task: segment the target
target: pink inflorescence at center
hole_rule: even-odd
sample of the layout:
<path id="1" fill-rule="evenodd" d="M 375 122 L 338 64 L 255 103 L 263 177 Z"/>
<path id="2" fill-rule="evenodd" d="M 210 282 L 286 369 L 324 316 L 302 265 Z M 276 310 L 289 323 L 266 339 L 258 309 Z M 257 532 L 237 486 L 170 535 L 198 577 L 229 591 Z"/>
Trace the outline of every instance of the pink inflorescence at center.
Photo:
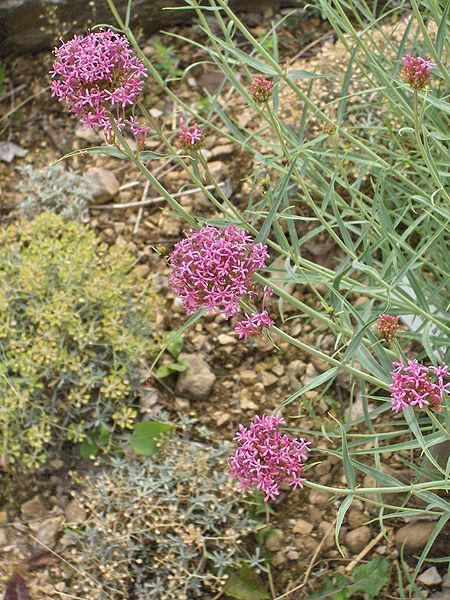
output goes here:
<path id="1" fill-rule="evenodd" d="M 376 324 L 376 326 L 379 331 L 390 344 L 396 335 L 397 330 L 399 326 L 400 317 L 386 314 L 381 314 Z"/>
<path id="2" fill-rule="evenodd" d="M 141 94 L 143 86 L 143 77 L 147 77 L 147 71 L 139 58 L 135 56 L 126 38 L 110 30 L 92 32 L 84 36 L 77 35 L 54 50 L 56 58 L 51 73 L 52 79 L 52 95 L 65 102 L 69 110 L 80 118 L 81 123 L 88 127 L 102 127 L 108 140 L 112 136 L 110 119 L 114 119 L 116 126 L 121 130 L 127 123 L 134 134 L 142 142 L 148 132 L 148 127 L 139 125 L 136 119 L 126 120 L 124 112 L 126 108 L 136 102 Z"/>
<path id="3" fill-rule="evenodd" d="M 176 244 L 170 258 L 171 271 L 170 282 L 173 290 L 181 299 L 188 313 L 192 314 L 205 307 L 211 313 L 222 313 L 227 319 L 238 311 L 240 300 L 247 294 L 252 294 L 252 276 L 259 269 L 264 268 L 268 255 L 267 248 L 264 244 L 256 243 L 249 234 L 233 225 L 229 225 L 224 229 L 208 226 L 197 232 L 192 233 Z"/>
<path id="4" fill-rule="evenodd" d="M 410 84 L 416 91 L 424 88 L 430 76 L 430 71 L 436 67 L 434 63 L 418 56 L 416 57 L 406 54 L 402 59 L 402 64 L 401 75 L 404 82 Z"/>
<path id="5" fill-rule="evenodd" d="M 261 74 L 260 76 L 255 77 L 250 85 L 250 91 L 251 89 L 253 99 L 258 103 L 262 104 L 268 101 L 271 97 L 273 92 L 274 86 L 274 82 L 265 78 Z"/>
<path id="6" fill-rule="evenodd" d="M 428 367 L 421 364 L 415 359 L 409 361 L 406 365 L 401 361 L 393 363 L 394 369 L 391 373 L 393 383 L 390 385 L 393 411 L 398 412 L 410 406 L 414 408 L 421 409 L 427 407 L 438 412 L 442 411 L 442 403 L 445 393 L 449 391 L 450 383 L 444 383 L 445 379 L 450 377 L 449 371 L 447 366 L 443 365 L 436 367 Z"/>
<path id="7" fill-rule="evenodd" d="M 178 144 L 180 148 L 186 151 L 194 150 L 198 150 L 202 148 L 205 141 L 203 132 L 200 128 L 198 124 L 196 123 L 188 127 L 184 124 L 184 119 L 181 117 L 179 121 L 180 125 L 179 133 Z"/>
<path id="8" fill-rule="evenodd" d="M 308 443 L 302 438 L 298 440 L 291 438 L 279 430 L 279 426 L 284 424 L 284 419 L 276 416 L 268 416 L 264 415 L 255 417 L 248 427 L 240 426 L 235 438 L 238 443 L 238 447 L 234 455 L 230 457 L 228 473 L 239 480 L 244 492 L 256 488 L 262 491 L 265 495 L 265 501 L 274 500 L 279 494 L 279 487 L 285 483 L 294 489 L 298 487 L 302 488 L 304 480 L 302 476 L 305 462 L 307 460 L 310 448 Z"/>

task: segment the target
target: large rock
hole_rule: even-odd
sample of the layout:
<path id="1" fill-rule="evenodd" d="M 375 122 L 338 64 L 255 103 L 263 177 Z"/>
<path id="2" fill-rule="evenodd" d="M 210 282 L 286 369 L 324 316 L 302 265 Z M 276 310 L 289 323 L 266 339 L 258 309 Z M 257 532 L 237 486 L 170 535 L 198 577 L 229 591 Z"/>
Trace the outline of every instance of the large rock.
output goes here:
<path id="1" fill-rule="evenodd" d="M 97 23 L 109 23 L 113 24 L 114 20 L 105 0 L 0 0 L 0 56 L 12 55 L 49 49 L 57 45 L 61 36 L 67 37 L 73 33 L 80 33 Z M 164 7 L 181 6 L 185 5 L 184 0 L 134 0 L 133 5 L 131 25 L 143 29 L 145 33 L 150 34 L 174 24 L 184 24 L 194 17 L 194 11 L 173 11 L 163 10 Z M 296 1 L 282 0 L 230 0 L 230 5 L 234 8 L 246 11 L 259 11 L 266 6 L 292 6 Z M 123 18 L 128 4 L 127 0 L 115 0 L 115 4 Z"/>
<path id="2" fill-rule="evenodd" d="M 195 354 L 186 354 L 182 353 L 179 358 L 187 361 L 187 369 L 181 373 L 176 384 L 176 390 L 177 395 L 193 400 L 203 400 L 209 398 L 216 377 L 204 359 Z"/>

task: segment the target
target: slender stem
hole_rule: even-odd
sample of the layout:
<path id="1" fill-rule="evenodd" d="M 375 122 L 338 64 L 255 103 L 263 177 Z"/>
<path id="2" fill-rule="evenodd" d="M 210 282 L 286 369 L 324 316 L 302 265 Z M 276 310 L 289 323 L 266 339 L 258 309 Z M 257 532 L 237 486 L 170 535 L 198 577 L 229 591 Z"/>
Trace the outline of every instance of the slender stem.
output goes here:
<path id="1" fill-rule="evenodd" d="M 414 128 L 416 141 L 423 159 L 424 160 L 435 183 L 438 187 L 438 189 L 442 190 L 443 186 L 439 179 L 434 166 L 430 160 L 426 151 L 421 135 L 421 129 L 419 117 L 418 91 L 414 88 L 413 97 L 413 112 Z"/>
<path id="2" fill-rule="evenodd" d="M 329 487 L 306 480 L 303 484 L 306 487 L 322 491 L 332 494 L 349 496 L 358 493 L 359 495 L 366 494 L 399 493 L 410 493 L 414 494 L 416 492 L 436 490 L 450 490 L 450 484 L 444 480 L 427 482 L 415 484 L 400 486 L 377 487 L 371 488 L 358 488 L 353 489 Z"/>

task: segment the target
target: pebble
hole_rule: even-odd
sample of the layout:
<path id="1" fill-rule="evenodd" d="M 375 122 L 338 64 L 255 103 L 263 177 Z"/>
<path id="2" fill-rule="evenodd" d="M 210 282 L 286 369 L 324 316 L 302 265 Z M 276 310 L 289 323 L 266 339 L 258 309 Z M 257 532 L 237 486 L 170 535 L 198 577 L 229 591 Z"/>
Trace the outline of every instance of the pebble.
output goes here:
<path id="1" fill-rule="evenodd" d="M 319 507 L 323 507 L 327 505 L 330 499 L 330 495 L 328 493 L 318 490 L 311 490 L 309 497 L 309 499 L 310 503 Z"/>
<path id="2" fill-rule="evenodd" d="M 41 522 L 38 527 L 32 527 L 30 523 L 30 528 L 36 532 L 36 537 L 38 541 L 52 549 L 56 544 L 56 540 L 58 533 L 62 530 L 64 521 L 62 517 L 58 516 L 59 517 L 52 517 Z"/>
<path id="3" fill-rule="evenodd" d="M 261 380 L 264 386 L 265 387 L 269 387 L 277 382 L 279 379 L 277 376 L 272 373 L 268 372 L 262 372 L 261 375 Z"/>
<path id="4" fill-rule="evenodd" d="M 111 171 L 103 167 L 90 167 L 84 174 L 84 178 L 90 186 L 95 202 L 98 203 L 109 200 L 115 196 L 119 191 L 120 186 L 115 174 Z"/>
<path id="5" fill-rule="evenodd" d="M 225 334 L 220 334 L 217 339 L 220 345 L 236 345 L 237 343 L 237 338 L 233 336 Z"/>
<path id="6" fill-rule="evenodd" d="M 251 384 L 256 382 L 257 380 L 257 375 L 254 371 L 245 369 L 239 372 L 239 376 L 243 384 Z"/>
<path id="7" fill-rule="evenodd" d="M 369 542 L 371 538 L 371 529 L 367 526 L 362 526 L 348 532 L 345 537 L 345 544 L 353 553 L 358 553 L 366 547 Z"/>
<path id="8" fill-rule="evenodd" d="M 2 527 L 0 527 L 0 547 L 6 546 L 8 543 L 8 539 L 7 535 L 6 528 Z"/>
<path id="9" fill-rule="evenodd" d="M 295 521 L 295 524 L 292 530 L 294 533 L 298 533 L 303 535 L 307 535 L 311 533 L 314 528 L 314 526 L 310 523 L 309 522 L 302 519 L 300 519 Z"/>
<path id="10" fill-rule="evenodd" d="M 214 147 L 210 150 L 210 155 L 212 159 L 218 159 L 233 154 L 235 147 L 233 144 L 227 144 L 223 145 L 219 145 Z"/>
<path id="11" fill-rule="evenodd" d="M 298 552 L 294 550 L 290 550 L 286 553 L 286 557 L 290 560 L 298 560 L 300 556 L 299 552 Z"/>
<path id="12" fill-rule="evenodd" d="M 355 529 L 362 526 L 366 523 L 367 519 L 365 515 L 359 511 L 357 510 L 351 509 L 347 514 L 347 521 L 349 525 L 352 529 Z"/>
<path id="13" fill-rule="evenodd" d="M 212 388 L 217 378 L 204 359 L 195 354 L 188 354 L 182 353 L 179 358 L 187 361 L 187 369 L 179 375 L 175 390 L 177 395 L 193 400 L 206 400 L 211 394 Z"/>
<path id="14" fill-rule="evenodd" d="M 69 523 L 77 524 L 81 523 L 85 520 L 86 516 L 86 512 L 78 499 L 75 498 L 69 502 L 65 509 L 65 515 Z"/>
<path id="15" fill-rule="evenodd" d="M 265 545 L 267 549 L 273 552 L 277 551 L 281 549 L 283 540 L 284 538 L 284 534 L 282 530 L 278 529 L 273 529 L 267 537 L 265 541 Z"/>
<path id="16" fill-rule="evenodd" d="M 36 519 L 42 517 L 47 513 L 47 509 L 40 495 L 37 495 L 32 498 L 21 505 L 21 513 L 24 519 Z"/>
<path id="17" fill-rule="evenodd" d="M 425 521 L 419 521 L 417 522 L 411 522 L 397 530 L 395 537 L 395 545 L 399 550 L 404 544 L 404 550 L 408 553 L 413 553 L 422 550 L 426 544 L 435 527 L 435 522 Z"/>
<path id="18" fill-rule="evenodd" d="M 326 521 L 319 522 L 318 528 L 320 533 L 324 538 L 323 542 L 324 548 L 332 548 L 335 544 L 334 533 L 334 527 L 330 527 L 330 523 Z M 343 530 L 341 529 L 340 534 Z"/>
<path id="19" fill-rule="evenodd" d="M 428 587 L 439 585 L 441 584 L 443 580 L 436 567 L 434 566 L 424 571 L 417 579 L 418 582 Z"/>
<path id="20" fill-rule="evenodd" d="M 146 277 L 150 272 L 150 266 L 146 264 L 140 264 L 142 265 L 137 265 L 132 271 L 132 275 L 133 275 L 138 279 Z"/>

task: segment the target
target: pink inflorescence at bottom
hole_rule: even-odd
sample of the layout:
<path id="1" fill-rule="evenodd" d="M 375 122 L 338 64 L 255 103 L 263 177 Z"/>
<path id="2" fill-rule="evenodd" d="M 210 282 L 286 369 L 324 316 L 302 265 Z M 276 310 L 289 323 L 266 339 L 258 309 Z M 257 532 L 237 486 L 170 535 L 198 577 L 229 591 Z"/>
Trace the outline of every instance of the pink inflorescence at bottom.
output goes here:
<path id="1" fill-rule="evenodd" d="M 442 402 L 445 393 L 449 391 L 450 383 L 444 383 L 445 379 L 450 377 L 449 371 L 447 366 L 443 365 L 436 367 L 428 367 L 421 364 L 415 359 L 409 361 L 406 365 L 401 361 L 393 363 L 394 369 L 391 373 L 393 383 L 390 386 L 393 412 L 398 412 L 405 409 L 409 406 L 419 409 L 427 407 L 438 412 L 442 411 Z"/>
<path id="2" fill-rule="evenodd" d="M 247 294 L 252 295 L 252 276 L 259 269 L 263 268 L 268 257 L 267 247 L 263 244 L 256 243 L 249 234 L 233 225 L 229 225 L 224 229 L 208 226 L 197 232 L 190 233 L 185 239 L 177 243 L 170 257 L 170 264 L 172 271 L 169 281 L 173 290 L 181 299 L 188 313 L 193 314 L 204 307 L 211 313 L 221 313 L 227 318 L 236 314 L 239 308 L 239 301 Z"/>
<path id="3" fill-rule="evenodd" d="M 256 488 L 265 494 L 265 501 L 275 500 L 279 493 L 279 487 L 285 483 L 294 489 L 298 487 L 302 488 L 304 480 L 302 476 L 305 462 L 307 460 L 310 448 L 308 443 L 302 438 L 298 440 L 291 438 L 279 430 L 279 426 L 284 423 L 284 419 L 276 416 L 268 416 L 264 415 L 255 417 L 248 427 L 241 425 L 235 439 L 238 443 L 238 447 L 234 455 L 230 457 L 228 473 L 240 481 L 243 491 L 247 491 Z"/>

